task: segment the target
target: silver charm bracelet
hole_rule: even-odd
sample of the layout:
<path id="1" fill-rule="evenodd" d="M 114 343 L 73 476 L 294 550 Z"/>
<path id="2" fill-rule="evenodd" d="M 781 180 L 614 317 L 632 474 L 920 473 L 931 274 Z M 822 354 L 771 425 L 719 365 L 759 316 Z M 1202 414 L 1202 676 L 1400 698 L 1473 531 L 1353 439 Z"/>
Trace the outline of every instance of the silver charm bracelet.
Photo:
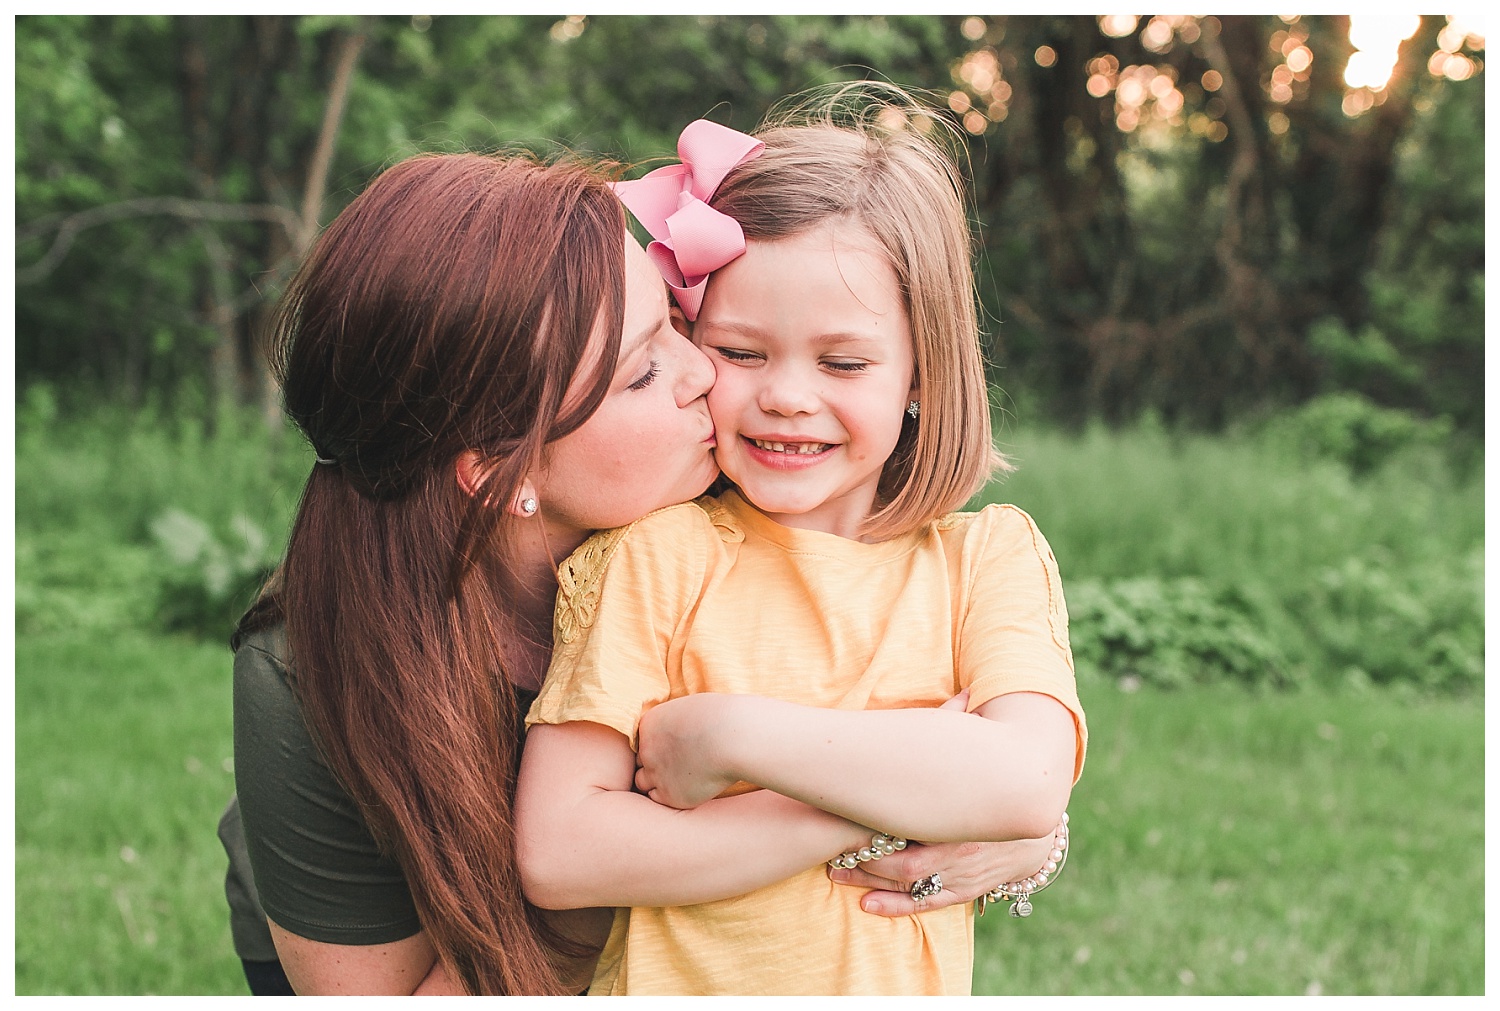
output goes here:
<path id="1" fill-rule="evenodd" d="M 1010 916 L 1023 919 L 1032 913 L 1031 897 L 1047 887 L 1057 878 L 1066 862 L 1069 849 L 1068 815 L 1064 813 L 1054 836 L 1054 845 L 1042 868 L 1027 878 L 1003 884 L 981 895 L 976 900 L 976 911 L 982 916 L 989 902 L 1010 902 Z"/>

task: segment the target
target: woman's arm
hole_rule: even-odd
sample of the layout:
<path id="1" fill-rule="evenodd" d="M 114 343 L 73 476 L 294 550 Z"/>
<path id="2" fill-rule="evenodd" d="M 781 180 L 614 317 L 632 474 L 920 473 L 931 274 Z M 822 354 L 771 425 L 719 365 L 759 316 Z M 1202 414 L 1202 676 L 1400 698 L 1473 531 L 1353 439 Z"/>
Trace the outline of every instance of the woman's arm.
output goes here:
<path id="1" fill-rule="evenodd" d="M 928 841 L 1036 839 L 1049 833 L 1065 809 L 1074 777 L 1077 740 L 1072 714 L 1059 702 L 1044 694 L 1021 692 L 998 696 L 975 710 L 982 719 L 948 709 L 844 711 L 804 706 L 761 697 L 702 694 L 675 699 L 650 709 L 642 719 L 637 787 L 659 803 L 689 809 L 741 779 L 881 831 Z"/>
<path id="2" fill-rule="evenodd" d="M 709 800 L 690 811 L 658 805 L 632 789 L 637 760 L 624 735 L 594 722 L 535 725 L 528 734 L 517 791 L 518 857 L 527 898 L 542 908 L 685 905 L 735 896 L 786 878 L 866 841 L 872 830 L 768 790 Z"/>
<path id="3" fill-rule="evenodd" d="M 466 992 L 437 959 L 435 951 L 423 932 L 392 943 L 363 946 L 332 944 L 312 940 L 285 930 L 273 921 L 268 921 L 281 963 L 297 995 L 462 995 Z"/>
<path id="4" fill-rule="evenodd" d="M 234 662 L 235 769 L 245 841 L 253 867 L 252 887 L 268 918 L 272 940 L 294 990 L 304 994 L 351 993 L 411 993 L 423 985 L 457 993 L 456 985 L 437 964 L 398 865 L 383 855 L 352 801 L 320 759 L 287 677 L 284 660 L 286 646 L 280 628 L 253 633 L 239 645 Z M 304 934 L 317 932 L 328 940 L 313 940 Z"/>

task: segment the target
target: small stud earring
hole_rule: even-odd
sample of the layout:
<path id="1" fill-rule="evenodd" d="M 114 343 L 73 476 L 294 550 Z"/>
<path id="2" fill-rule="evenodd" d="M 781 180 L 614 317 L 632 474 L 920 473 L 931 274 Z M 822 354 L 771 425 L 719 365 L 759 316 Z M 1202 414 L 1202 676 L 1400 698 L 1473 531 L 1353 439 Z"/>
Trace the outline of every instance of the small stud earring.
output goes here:
<path id="1" fill-rule="evenodd" d="M 537 512 L 538 506 L 537 500 L 533 497 L 527 497 L 520 504 L 520 508 L 523 515 L 528 516 L 532 516 Z"/>
<path id="2" fill-rule="evenodd" d="M 920 410 L 920 402 L 914 400 L 909 402 L 906 412 L 911 418 L 915 419 L 919 416 Z"/>

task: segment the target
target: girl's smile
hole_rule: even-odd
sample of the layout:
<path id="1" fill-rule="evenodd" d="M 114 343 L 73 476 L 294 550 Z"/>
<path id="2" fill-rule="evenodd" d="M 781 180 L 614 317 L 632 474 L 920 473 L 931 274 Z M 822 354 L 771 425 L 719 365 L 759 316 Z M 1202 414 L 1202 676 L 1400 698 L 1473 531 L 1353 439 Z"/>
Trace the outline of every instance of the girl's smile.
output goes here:
<path id="1" fill-rule="evenodd" d="M 815 465 L 825 460 L 837 447 L 831 443 L 800 440 L 789 437 L 783 440 L 771 439 L 760 439 L 742 436 L 742 440 L 748 444 L 745 451 L 750 457 L 763 466 L 788 470 Z"/>
<path id="2" fill-rule="evenodd" d="M 856 538 L 874 507 L 880 476 L 900 437 L 905 408 L 913 392 L 914 369 L 911 332 L 894 269 L 870 232 L 848 222 L 833 222 L 777 240 L 749 240 L 745 254 L 714 273 L 693 336 L 714 362 L 717 376 L 708 398 L 718 437 L 717 459 L 721 468 L 751 503 L 781 524 Z"/>

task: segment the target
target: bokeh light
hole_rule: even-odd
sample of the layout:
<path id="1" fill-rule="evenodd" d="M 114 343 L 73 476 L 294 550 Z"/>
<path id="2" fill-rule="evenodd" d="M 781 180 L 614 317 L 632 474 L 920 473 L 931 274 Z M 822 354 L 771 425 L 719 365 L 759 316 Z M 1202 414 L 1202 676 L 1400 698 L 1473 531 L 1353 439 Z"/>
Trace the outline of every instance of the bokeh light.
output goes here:
<path id="1" fill-rule="evenodd" d="M 1453 81 L 1461 81 L 1472 77 L 1482 69 L 1483 63 L 1476 58 L 1460 51 L 1466 48 L 1472 53 L 1482 52 L 1485 46 L 1485 38 L 1481 22 L 1471 17 L 1449 15 L 1445 26 L 1440 30 L 1437 38 L 1438 48 L 1428 60 L 1428 72 L 1435 77 L 1444 77 Z"/>
<path id="2" fill-rule="evenodd" d="M 1011 84 L 1004 80 L 998 54 L 994 48 L 986 46 L 967 53 L 952 69 L 952 79 L 959 87 L 948 95 L 948 107 L 958 115 L 965 130 L 976 135 L 983 134 L 991 125 L 1002 121 L 1007 117 L 1013 92 Z"/>
<path id="3" fill-rule="evenodd" d="M 1086 84 L 1090 94 L 1102 98 L 1112 87 L 1115 94 L 1115 123 L 1123 132 L 1132 132 L 1142 127 L 1165 125 L 1181 126 L 1185 123 L 1182 117 L 1186 98 L 1177 86 L 1176 70 L 1170 65 L 1159 67 L 1148 64 L 1118 69 L 1118 62 L 1112 55 L 1104 54 L 1090 61 L 1086 67 L 1090 75 Z M 1197 132 L 1206 134 L 1201 126 Z"/>
<path id="4" fill-rule="evenodd" d="M 1350 88 L 1364 88 L 1378 92 L 1386 86 L 1395 67 L 1401 43 L 1412 37 L 1420 27 L 1420 17 L 1416 15 L 1393 15 L 1359 14 L 1350 16 L 1349 40 L 1356 50 L 1350 57 L 1344 74 L 1345 82 Z"/>
<path id="5" fill-rule="evenodd" d="M 1119 38 L 1127 36 L 1133 33 L 1139 20 L 1138 16 L 1131 14 L 1107 15 L 1099 17 L 1098 21 L 1101 32 L 1108 37 Z"/>
<path id="6" fill-rule="evenodd" d="M 1467 79 L 1472 76 L 1475 71 L 1476 63 L 1465 56 L 1460 54 L 1454 54 L 1447 57 L 1443 65 L 1442 72 L 1443 76 L 1451 80 L 1458 81 Z"/>
<path id="7" fill-rule="evenodd" d="M 1448 15 L 1445 27 L 1440 30 L 1438 38 L 1439 47 L 1445 52 L 1456 53 L 1465 46 L 1475 52 L 1485 50 L 1485 37 L 1481 20 L 1466 16 Z"/>
<path id="8" fill-rule="evenodd" d="M 550 29 L 550 35 L 553 40 L 559 42 L 567 42 L 582 35 L 586 27 L 586 15 L 569 15 L 564 19 L 553 24 Z"/>
<path id="9" fill-rule="evenodd" d="M 1298 92 L 1298 85 L 1304 85 L 1311 79 L 1311 69 L 1315 56 L 1309 44 L 1309 29 L 1300 23 L 1300 16 L 1280 15 L 1281 20 L 1289 27 L 1273 32 L 1268 41 L 1270 50 L 1281 58 L 1282 62 L 1273 68 L 1266 86 L 1266 93 L 1273 103 L 1285 105 L 1293 101 Z"/>
<path id="10" fill-rule="evenodd" d="M 1141 40 L 1144 47 L 1153 52 L 1164 52 L 1170 48 L 1174 33 L 1174 29 L 1172 25 L 1164 16 L 1157 15 L 1150 20 L 1141 35 Z"/>
<path id="11" fill-rule="evenodd" d="M 877 116 L 878 125 L 889 132 L 893 133 L 903 131 L 907 126 L 909 121 L 907 113 L 903 110 L 894 106 L 887 106 L 881 110 Z"/>

